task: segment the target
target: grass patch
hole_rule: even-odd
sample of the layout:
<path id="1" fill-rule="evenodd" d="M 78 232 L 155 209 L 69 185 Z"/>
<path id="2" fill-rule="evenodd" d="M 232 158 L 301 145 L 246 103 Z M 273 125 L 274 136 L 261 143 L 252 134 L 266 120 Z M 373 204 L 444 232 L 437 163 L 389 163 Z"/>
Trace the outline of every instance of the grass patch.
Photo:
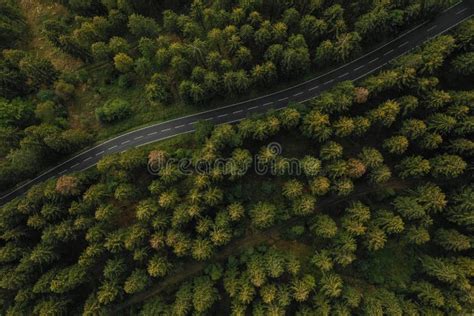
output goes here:
<path id="1" fill-rule="evenodd" d="M 124 89 L 116 84 L 104 86 L 96 89 L 84 84 L 76 89 L 76 96 L 68 108 L 69 112 L 69 118 L 71 127 L 86 130 L 95 134 L 97 141 L 107 139 L 117 134 L 130 130 L 154 123 L 165 121 L 173 118 L 183 116 L 192 112 L 198 112 L 200 108 L 196 107 L 186 106 L 181 104 L 165 105 L 158 103 L 152 103 L 145 99 L 143 85 L 137 85 Z M 126 120 L 112 124 L 100 124 L 95 115 L 95 110 L 109 100 L 115 98 L 120 98 L 129 102 L 132 107 L 132 115 Z"/>

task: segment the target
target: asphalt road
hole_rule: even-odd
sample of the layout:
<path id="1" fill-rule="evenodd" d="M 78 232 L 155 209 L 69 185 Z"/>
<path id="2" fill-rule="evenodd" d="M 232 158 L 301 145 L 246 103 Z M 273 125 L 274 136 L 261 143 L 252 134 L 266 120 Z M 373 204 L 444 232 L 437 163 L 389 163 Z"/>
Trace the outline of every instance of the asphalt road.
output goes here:
<path id="1" fill-rule="evenodd" d="M 404 33 L 395 39 L 379 46 L 365 55 L 344 65 L 315 78 L 280 91 L 253 99 L 152 125 L 120 135 L 82 152 L 11 191 L 0 198 L 0 206 L 21 195 L 34 185 L 48 179 L 70 173 L 87 169 L 93 166 L 105 155 L 121 152 L 126 150 L 194 131 L 194 125 L 201 120 L 207 120 L 217 124 L 236 122 L 255 113 L 262 113 L 272 109 L 280 109 L 286 107 L 290 101 L 303 102 L 310 100 L 339 82 L 347 80 L 357 80 L 370 74 L 382 68 L 390 61 L 406 53 L 430 39 L 447 31 L 474 15 L 474 6 L 466 0 L 446 10 L 432 21 L 426 22 Z"/>

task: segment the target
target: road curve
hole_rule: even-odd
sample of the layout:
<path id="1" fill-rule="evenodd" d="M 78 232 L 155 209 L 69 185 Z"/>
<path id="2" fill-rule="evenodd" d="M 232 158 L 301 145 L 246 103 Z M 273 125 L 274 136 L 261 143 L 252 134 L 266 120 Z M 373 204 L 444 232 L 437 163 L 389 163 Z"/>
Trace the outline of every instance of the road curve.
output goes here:
<path id="1" fill-rule="evenodd" d="M 14 189 L 0 198 L 0 206 L 21 195 L 34 185 L 51 178 L 74 172 L 85 170 L 95 165 L 105 155 L 121 152 L 126 150 L 194 131 L 194 125 L 201 120 L 208 120 L 215 124 L 230 123 L 241 120 L 250 115 L 265 112 L 271 109 L 280 109 L 286 107 L 290 101 L 295 102 L 303 102 L 308 101 L 339 82 L 347 80 L 357 80 L 370 74 L 385 66 L 390 61 L 406 53 L 430 39 L 436 36 L 446 32 L 474 15 L 474 6 L 465 0 L 444 11 L 432 21 L 426 22 L 404 33 L 395 39 L 379 46 L 370 52 L 348 63 L 317 77 L 283 90 L 253 99 L 190 115 L 159 123 L 125 133 L 84 151 L 47 171 L 28 182 Z"/>

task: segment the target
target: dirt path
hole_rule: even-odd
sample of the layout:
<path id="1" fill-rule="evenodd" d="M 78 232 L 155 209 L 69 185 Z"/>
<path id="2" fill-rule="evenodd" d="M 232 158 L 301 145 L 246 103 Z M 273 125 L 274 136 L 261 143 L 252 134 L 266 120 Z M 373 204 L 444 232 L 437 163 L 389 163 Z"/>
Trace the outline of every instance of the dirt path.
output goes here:
<path id="1" fill-rule="evenodd" d="M 307 218 L 296 217 L 283 223 L 281 223 L 267 230 L 261 231 L 252 230 L 247 232 L 246 236 L 232 242 L 226 246 L 210 260 L 206 262 L 199 262 L 193 261 L 185 264 L 176 270 L 174 274 L 166 278 L 158 284 L 145 292 L 134 295 L 123 303 L 112 308 L 112 313 L 118 312 L 126 308 L 143 301 L 163 292 L 168 291 L 189 278 L 198 275 L 208 265 L 213 262 L 221 262 L 227 259 L 230 255 L 239 253 L 244 249 L 264 243 L 271 245 L 277 243 L 281 238 L 281 233 L 291 226 L 307 220 Z M 401 190 L 409 187 L 408 183 L 395 179 L 386 183 L 381 187 L 374 188 L 366 185 L 347 197 L 335 197 L 329 198 L 318 203 L 318 208 L 323 208 L 339 204 L 380 190 L 389 188 L 396 190 Z"/>

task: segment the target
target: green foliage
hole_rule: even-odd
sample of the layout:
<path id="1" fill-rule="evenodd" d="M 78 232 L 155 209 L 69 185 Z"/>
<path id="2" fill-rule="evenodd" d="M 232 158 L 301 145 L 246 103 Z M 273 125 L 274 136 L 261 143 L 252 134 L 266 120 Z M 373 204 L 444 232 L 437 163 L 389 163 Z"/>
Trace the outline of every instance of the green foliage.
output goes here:
<path id="1" fill-rule="evenodd" d="M 103 106 L 96 109 L 96 115 L 99 120 L 104 123 L 111 123 L 122 120 L 126 118 L 131 115 L 131 108 L 130 104 L 126 101 L 121 99 L 113 99 L 106 102 Z"/>
<path id="2" fill-rule="evenodd" d="M 20 99 L 15 99 L 11 101 L 4 99 L 0 99 L 0 126 L 3 127 L 13 126 L 20 127 L 25 127 L 29 125 L 33 122 L 34 116 L 34 105 L 28 101 L 24 101 Z"/>
<path id="3" fill-rule="evenodd" d="M 114 65 L 117 70 L 123 73 L 127 73 L 131 71 L 133 67 L 134 62 L 132 58 L 126 54 L 124 53 L 119 53 L 115 55 L 114 60 Z"/>
<path id="4" fill-rule="evenodd" d="M 154 19 L 142 16 L 138 14 L 133 14 L 129 16 L 128 26 L 130 33 L 138 38 L 143 37 L 153 37 L 157 35 L 160 31 L 158 25 Z"/>
<path id="5" fill-rule="evenodd" d="M 22 37 L 27 30 L 26 24 L 17 2 L 6 0 L 2 0 L 0 3 L 0 14 L 2 17 L 2 22 L 0 26 L 0 47 L 3 48 L 11 47 L 14 42 L 22 38 Z"/>
<path id="6" fill-rule="evenodd" d="M 149 278 L 145 270 L 137 269 L 132 272 L 132 273 L 126 280 L 124 284 L 124 291 L 127 293 L 131 294 L 136 293 L 145 289 L 149 284 Z"/>
<path id="7" fill-rule="evenodd" d="M 276 208 L 274 205 L 267 202 L 260 202 L 251 209 L 250 210 L 249 214 L 252 220 L 252 223 L 258 228 L 265 228 L 271 226 L 275 222 L 276 218 Z"/>
<path id="8" fill-rule="evenodd" d="M 474 101 L 469 81 L 456 76 L 448 63 L 470 50 L 469 27 L 464 26 L 456 33 L 436 39 L 395 64 L 393 68 L 370 77 L 356 88 L 352 82 L 342 82 L 305 105 L 294 105 L 284 110 L 246 119 L 237 125 L 201 126 L 195 142 L 185 137 L 178 142 L 160 144 L 105 157 L 93 169 L 46 182 L 0 209 L 0 287 L 3 294 L 0 314 L 75 314 L 98 315 L 110 313 L 110 307 L 121 309 L 117 313 L 150 315 L 233 314 L 279 315 L 424 314 L 460 314 L 468 312 L 473 265 L 471 260 L 473 189 L 468 183 L 473 174 L 467 163 L 472 160 L 470 104 Z M 83 15 L 46 24 L 44 35 L 59 47 L 86 60 L 91 53 L 100 66 L 116 57 L 118 82 L 147 86 L 141 90 L 152 108 L 172 101 L 178 93 L 184 102 L 205 104 L 215 97 L 250 91 L 255 85 L 268 86 L 280 79 L 304 75 L 312 62 L 317 68 L 350 58 L 362 44 L 399 30 L 403 20 L 411 23 L 434 6 L 423 1 L 343 5 L 320 2 L 286 4 L 280 1 L 257 1 L 233 3 L 194 1 L 191 5 L 139 1 L 69 1 L 68 8 Z M 0 183 L 13 183 L 20 174 L 30 178 L 44 163 L 77 150 L 91 138 L 81 130 L 67 128 L 66 108 L 82 100 L 82 87 L 99 83 L 92 77 L 82 80 L 79 75 L 62 74 L 58 82 L 51 64 L 20 51 L 7 51 L 0 64 L 1 93 L 9 98 L 2 101 Z M 129 103 L 113 98 L 96 113 L 104 124 L 132 115 Z M 183 173 L 174 159 L 188 158 L 192 170 L 200 159 L 212 166 L 200 173 Z M 257 154 L 269 173 L 257 175 L 251 168 L 252 156 Z M 283 154 L 277 154 L 265 145 L 275 140 L 282 144 Z M 162 166 L 153 176 L 146 171 L 147 163 Z M 291 170 L 284 159 L 289 157 L 300 169 Z M 153 301 L 141 302 L 153 292 Z M 163 11 L 172 5 L 180 11 Z M 41 93 L 25 96 L 30 89 Z M 153 19 L 163 12 L 163 20 Z"/>

